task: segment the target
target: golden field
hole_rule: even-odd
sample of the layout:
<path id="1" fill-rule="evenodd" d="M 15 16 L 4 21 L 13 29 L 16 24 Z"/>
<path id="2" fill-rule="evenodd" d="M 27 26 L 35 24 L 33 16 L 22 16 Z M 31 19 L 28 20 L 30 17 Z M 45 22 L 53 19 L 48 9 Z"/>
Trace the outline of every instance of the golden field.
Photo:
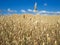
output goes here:
<path id="1" fill-rule="evenodd" d="M 9 15 L 4 16 L 0 16 L 0 45 L 60 45 L 60 16 L 46 16 L 48 15 L 45 16 L 39 15 L 25 14 L 20 15 L 14 14 L 15 15 L 11 15 L 7 16 Z"/>

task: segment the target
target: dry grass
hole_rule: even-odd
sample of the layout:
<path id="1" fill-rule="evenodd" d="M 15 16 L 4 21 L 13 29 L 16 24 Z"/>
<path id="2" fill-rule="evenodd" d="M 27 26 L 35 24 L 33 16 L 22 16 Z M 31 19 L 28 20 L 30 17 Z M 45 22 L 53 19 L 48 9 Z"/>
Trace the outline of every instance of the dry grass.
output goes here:
<path id="1" fill-rule="evenodd" d="M 60 16 L 46 16 L 34 15 L 22 14 L 24 15 L 19 15 L 5 16 L 0 16 L 0 45 L 60 45 Z"/>

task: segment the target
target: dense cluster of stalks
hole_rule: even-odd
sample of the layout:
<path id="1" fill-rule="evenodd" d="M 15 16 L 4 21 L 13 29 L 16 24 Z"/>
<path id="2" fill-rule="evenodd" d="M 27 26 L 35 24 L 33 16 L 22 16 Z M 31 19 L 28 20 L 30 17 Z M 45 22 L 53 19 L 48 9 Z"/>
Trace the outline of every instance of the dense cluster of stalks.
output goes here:
<path id="1" fill-rule="evenodd" d="M 50 17 L 49 15 L 48 17 L 40 16 L 40 15 L 11 15 L 11 16 L 0 16 L 0 45 L 60 45 L 60 23 L 59 23 L 59 20 L 58 20 L 59 18 L 58 17 L 56 18 L 53 16 Z M 55 23 L 54 20 L 55 20 Z M 52 18 L 51 17 L 52 17 Z M 43 19 L 44 18 L 44 19 Z M 55 19 L 54 18 L 55 18 Z M 58 19 L 57 19 L 58 18 Z M 57 20 L 56 19 L 57 19 Z M 51 20 L 51 21 L 50 21 Z M 50 22 L 49 22 L 50 21 Z"/>

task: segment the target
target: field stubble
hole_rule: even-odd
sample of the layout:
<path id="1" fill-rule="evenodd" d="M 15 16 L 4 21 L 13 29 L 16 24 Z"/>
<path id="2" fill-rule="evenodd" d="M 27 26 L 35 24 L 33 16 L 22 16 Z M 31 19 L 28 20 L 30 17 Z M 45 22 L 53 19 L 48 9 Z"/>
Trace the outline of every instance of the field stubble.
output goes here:
<path id="1" fill-rule="evenodd" d="M 60 45 L 60 16 L 48 16 L 34 15 L 30 15 L 25 14 L 21 15 L 17 15 L 5 16 L 0 16 L 0 45 Z"/>

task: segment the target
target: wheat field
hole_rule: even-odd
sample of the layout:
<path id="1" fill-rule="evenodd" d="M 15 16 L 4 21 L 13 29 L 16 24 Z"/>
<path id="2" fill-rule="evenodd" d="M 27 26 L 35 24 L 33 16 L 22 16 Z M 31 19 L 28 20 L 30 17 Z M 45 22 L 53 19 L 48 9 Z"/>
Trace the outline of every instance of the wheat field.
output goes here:
<path id="1" fill-rule="evenodd" d="M 11 15 L 7 16 L 9 15 L 4 16 L 0 16 L 0 45 L 60 45 L 60 16 L 48 16 L 36 15 L 28 14 L 24 14 L 20 15 L 14 14 L 15 15 Z"/>

